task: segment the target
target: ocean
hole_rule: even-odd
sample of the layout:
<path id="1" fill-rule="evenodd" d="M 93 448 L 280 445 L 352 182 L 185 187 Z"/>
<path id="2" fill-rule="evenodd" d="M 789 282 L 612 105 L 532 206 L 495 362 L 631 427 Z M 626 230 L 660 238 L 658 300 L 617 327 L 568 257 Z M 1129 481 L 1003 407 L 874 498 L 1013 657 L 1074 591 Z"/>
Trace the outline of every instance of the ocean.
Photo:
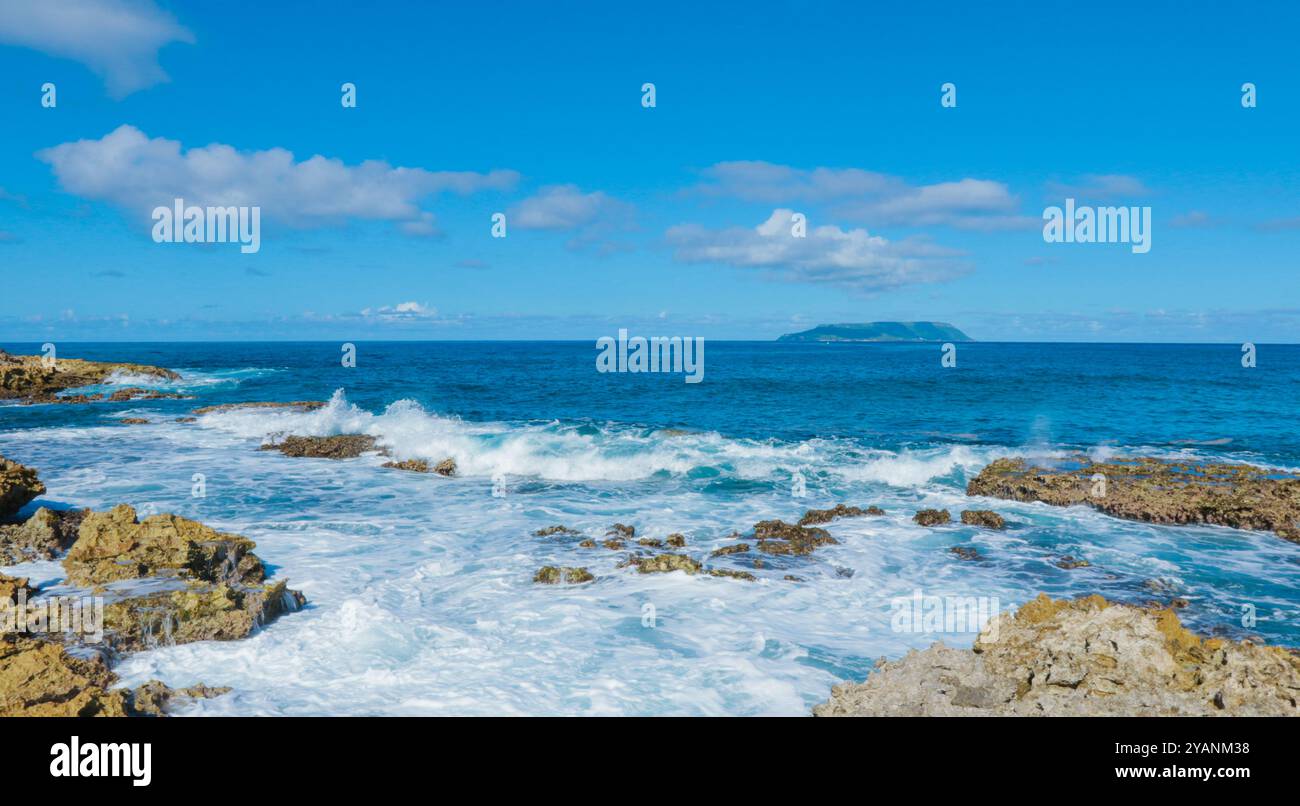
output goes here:
<path id="1" fill-rule="evenodd" d="M 956 367 L 943 367 L 938 344 L 812 344 L 709 341 L 702 383 L 685 383 L 682 374 L 598 373 L 593 342 L 358 342 L 356 368 L 342 367 L 340 343 L 59 343 L 60 357 L 153 364 L 181 371 L 180 382 L 113 381 L 188 393 L 194 400 L 0 407 L 0 454 L 38 469 L 49 492 L 33 505 L 104 508 L 127 502 L 144 514 L 172 512 L 254 539 L 272 574 L 304 592 L 310 604 L 242 641 L 165 646 L 128 656 L 115 668 L 126 684 L 231 685 L 232 695 L 190 703 L 180 714 L 805 714 L 841 680 L 862 680 L 880 657 L 893 658 L 941 639 L 950 646 L 969 646 L 975 633 L 896 630 L 897 602 L 914 595 L 994 598 L 1003 611 L 1044 592 L 1056 597 L 1096 593 L 1125 602 L 1186 599 L 1179 616 L 1196 631 L 1300 646 L 1300 546 L 1271 534 L 1126 522 L 1084 509 L 966 498 L 965 483 L 991 460 L 1005 456 L 1154 456 L 1234 461 L 1300 470 L 1300 346 L 1258 345 L 1258 366 L 1242 367 L 1240 345 L 959 343 Z M 635 525 L 638 538 L 682 533 L 697 560 L 772 517 L 794 522 L 805 510 L 841 504 L 883 507 L 885 516 L 841 519 L 825 526 L 839 542 L 805 557 L 771 557 L 757 570 L 747 554 L 709 559 L 708 566 L 753 572 L 756 581 L 619 568 L 627 552 L 579 548 L 575 539 L 534 537 L 534 530 L 561 523 L 599 541 L 613 522 Z M 340 461 L 289 458 L 257 447 L 279 435 L 373 434 L 394 458 L 456 459 L 454 479 L 384 469 L 380 455 Z M 920 527 L 910 517 L 931 508 L 996 510 L 1008 520 L 1004 532 L 966 526 Z M 330 400 L 318 411 L 228 410 L 177 423 L 195 407 L 236 401 Z M 532 574 L 543 565 L 585 566 L 597 579 L 585 585 L 535 585 Z M 53 561 L 1 569 L 57 590 L 63 569 Z M 9 344 L 11 353 L 40 353 L 41 344 Z M 980 559 L 962 560 L 952 547 L 975 547 Z M 1062 556 L 1087 560 L 1087 567 L 1058 568 Z M 151 425 L 119 426 L 121 417 L 148 417 Z M 207 496 L 191 495 L 199 473 Z"/>

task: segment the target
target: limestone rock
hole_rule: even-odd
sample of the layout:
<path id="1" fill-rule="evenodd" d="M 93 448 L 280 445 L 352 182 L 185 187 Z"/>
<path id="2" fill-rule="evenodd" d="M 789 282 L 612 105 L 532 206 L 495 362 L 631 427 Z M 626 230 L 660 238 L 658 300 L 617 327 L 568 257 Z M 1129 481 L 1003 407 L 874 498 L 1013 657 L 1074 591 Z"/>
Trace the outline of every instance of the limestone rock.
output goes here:
<path id="1" fill-rule="evenodd" d="M 766 553 L 780 555 L 806 555 L 812 553 L 816 547 L 839 543 L 826 530 L 816 527 L 808 527 L 789 524 L 779 520 L 765 520 L 754 525 L 754 533 L 758 549 Z"/>
<path id="2" fill-rule="evenodd" d="M 535 573 L 533 581 L 540 584 L 558 584 L 562 582 L 569 584 L 579 584 L 594 580 L 594 576 L 588 572 L 586 568 L 580 567 L 566 567 L 544 566 Z"/>
<path id="3" fill-rule="evenodd" d="M 340 459 L 354 458 L 376 449 L 376 438 L 368 435 L 350 434 L 329 436 L 288 436 L 280 442 L 261 446 L 261 450 L 277 450 L 289 457 Z"/>
<path id="4" fill-rule="evenodd" d="M 947 510 L 931 509 L 919 510 L 914 516 L 913 519 L 917 524 L 928 527 L 951 523 L 951 515 Z"/>
<path id="5" fill-rule="evenodd" d="M 0 456 L 0 518 L 10 517 L 33 499 L 46 492 L 44 484 L 40 481 L 36 470 L 12 461 Z"/>
<path id="6" fill-rule="evenodd" d="M 25 523 L 18 525 L 0 525 L 0 564 L 14 564 L 36 560 L 50 560 L 67 550 L 76 541 L 80 524 L 87 511 L 56 511 L 41 507 Z"/>
<path id="7" fill-rule="evenodd" d="M 873 505 L 864 509 L 854 506 L 847 506 L 843 504 L 839 504 L 832 508 L 822 510 L 810 509 L 799 520 L 798 525 L 805 526 L 827 523 L 837 518 L 844 517 L 858 517 L 868 515 L 880 516 L 885 514 L 883 510 Z"/>
<path id="8" fill-rule="evenodd" d="M 1005 520 L 1002 516 L 995 512 L 990 510 L 966 510 L 961 513 L 961 522 L 964 524 L 999 530 L 1005 528 Z"/>

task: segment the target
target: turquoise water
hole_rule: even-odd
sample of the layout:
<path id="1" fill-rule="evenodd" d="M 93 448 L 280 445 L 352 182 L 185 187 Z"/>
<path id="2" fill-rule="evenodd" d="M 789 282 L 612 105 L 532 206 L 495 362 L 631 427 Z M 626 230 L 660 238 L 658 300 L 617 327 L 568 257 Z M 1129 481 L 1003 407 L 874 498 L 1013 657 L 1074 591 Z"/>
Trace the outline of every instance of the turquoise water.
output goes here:
<path id="1" fill-rule="evenodd" d="M 598 374 L 593 343 L 439 343 L 359 343 L 356 368 L 341 367 L 339 344 L 59 344 L 60 356 L 159 364 L 181 370 L 183 380 L 160 386 L 194 395 L 195 400 L 64 406 L 0 406 L 0 453 L 38 468 L 49 489 L 40 505 L 103 507 L 126 502 L 146 513 L 175 512 L 257 540 L 259 554 L 312 603 L 245 641 L 166 647 L 128 657 L 118 669 L 126 681 L 233 685 L 234 695 L 193 705 L 187 713 L 275 714 L 574 713 L 804 713 L 842 679 L 865 677 L 873 662 L 939 640 L 963 646 L 973 634 L 900 632 L 891 627 L 892 602 L 910 594 L 995 597 L 1003 610 L 1044 591 L 1056 596 L 1098 593 L 1130 602 L 1185 597 L 1184 619 L 1199 630 L 1300 645 L 1300 547 L 1269 534 L 1126 523 L 1086 510 L 965 498 L 965 482 L 991 459 L 1007 455 L 1151 455 L 1228 459 L 1286 469 L 1300 468 L 1296 418 L 1300 347 L 1260 345 L 1257 368 L 1242 368 L 1238 345 L 961 344 L 955 369 L 941 367 L 939 345 L 820 345 L 708 342 L 703 383 L 685 384 L 681 374 Z M 738 556 L 710 561 L 718 567 L 753 571 L 757 582 L 618 569 L 622 554 L 530 533 L 559 522 L 599 539 L 613 522 L 635 524 L 640 535 L 686 534 L 689 553 L 700 558 L 766 517 L 794 521 L 805 509 L 842 503 L 883 506 L 886 517 L 840 520 L 827 527 L 840 542 L 806 558 L 772 558 L 760 571 Z M 275 434 L 373 433 L 396 458 L 456 459 L 462 475 L 449 480 L 383 469 L 378 455 L 340 462 L 288 458 L 256 449 Z M 1006 515 L 1008 530 L 996 533 L 959 525 L 927 530 L 909 521 L 917 508 L 977 506 Z M 228 401 L 330 399 L 318 412 L 252 411 L 210 414 L 191 424 L 173 422 L 194 407 Z M 585 586 L 535 586 L 531 574 L 544 564 L 587 566 L 598 580 Z M 17 569 L 49 585 L 59 580 L 57 563 Z M 1064 554 L 1090 561 L 1088 568 L 1064 570 L 1054 564 Z M 975 547 L 983 559 L 964 562 L 949 551 L 954 546 Z M 205 476 L 206 498 L 191 496 L 194 473 Z M 124 415 L 150 418 L 149 426 L 117 426 Z M 6 344 L 11 352 L 38 353 L 40 345 Z M 1242 606 L 1253 606 L 1257 622 L 1243 627 Z M 794 496 L 796 474 L 805 480 L 806 496 Z"/>

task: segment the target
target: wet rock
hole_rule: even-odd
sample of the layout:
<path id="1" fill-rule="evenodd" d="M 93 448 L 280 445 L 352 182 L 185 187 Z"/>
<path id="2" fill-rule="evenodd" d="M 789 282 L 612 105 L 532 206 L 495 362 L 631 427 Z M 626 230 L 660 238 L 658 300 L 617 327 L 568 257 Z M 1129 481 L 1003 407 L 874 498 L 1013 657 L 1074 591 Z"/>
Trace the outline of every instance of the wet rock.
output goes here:
<path id="1" fill-rule="evenodd" d="M 756 581 L 757 577 L 749 572 L 726 569 L 709 569 L 708 574 L 713 577 L 732 578 L 748 581 Z"/>
<path id="2" fill-rule="evenodd" d="M 832 508 L 822 510 L 810 509 L 799 520 L 798 525 L 803 526 L 822 524 L 841 517 L 857 517 L 869 515 L 877 516 L 885 514 L 883 510 L 873 505 L 864 509 L 854 506 L 847 506 L 843 504 L 839 504 Z"/>
<path id="3" fill-rule="evenodd" d="M 130 417 L 128 418 L 122 418 L 116 421 L 122 425 L 136 425 L 149 424 L 149 420 L 145 418 Z"/>
<path id="4" fill-rule="evenodd" d="M 172 709 L 194 699 L 209 699 L 224 695 L 232 690 L 228 687 L 211 687 L 200 683 L 194 686 L 180 689 L 171 689 L 158 680 L 151 680 L 129 692 L 131 715 L 159 717 L 167 716 Z"/>
<path id="5" fill-rule="evenodd" d="M 754 531 L 758 549 L 765 553 L 781 555 L 808 555 L 817 547 L 838 543 L 825 529 L 788 524 L 779 520 L 767 520 L 755 524 Z"/>
<path id="6" fill-rule="evenodd" d="M 679 533 L 672 533 L 667 536 L 666 543 L 669 547 L 682 548 L 686 546 L 686 540 L 685 536 Z"/>
<path id="7" fill-rule="evenodd" d="M 432 473 L 446 477 L 451 477 L 455 475 L 457 471 L 457 466 L 453 458 L 446 458 L 433 467 Z"/>
<path id="8" fill-rule="evenodd" d="M 836 685 L 829 700 L 813 709 L 814 715 L 1032 715 L 1109 716 L 1300 715 L 1296 694 L 1300 687 L 1300 657 L 1282 648 L 1196 636 L 1184 628 L 1172 610 L 1143 608 L 1109 603 L 1097 596 L 1055 602 L 1042 594 L 1013 615 L 1001 614 L 984 627 L 971 650 L 950 649 L 939 643 L 880 666 L 864 683 Z"/>
<path id="9" fill-rule="evenodd" d="M 330 436 L 288 436 L 280 442 L 261 446 L 260 450 L 276 450 L 287 456 L 299 458 L 315 458 L 340 459 L 355 458 L 376 449 L 376 438 L 368 435 L 350 434 Z"/>
<path id="10" fill-rule="evenodd" d="M 1000 514 L 990 510 L 966 510 L 961 513 L 961 522 L 964 524 L 999 530 L 1005 528 L 1005 520 Z"/>
<path id="11" fill-rule="evenodd" d="M 1164 524 L 1209 524 L 1244 529 L 1272 531 L 1287 539 L 1300 542 L 1300 476 L 1246 465 L 1178 462 L 1147 457 L 1095 463 L 1083 455 L 1051 467 L 1036 466 L 1021 458 L 999 459 L 987 466 L 968 485 L 966 493 L 1012 500 L 1041 502 L 1058 506 L 1087 505 L 1114 517 Z"/>
<path id="12" fill-rule="evenodd" d="M 553 526 L 542 528 L 532 534 L 537 537 L 566 536 L 575 536 L 581 533 L 562 525 L 553 525 Z"/>
<path id="13" fill-rule="evenodd" d="M 981 556 L 975 548 L 960 546 L 950 548 L 950 552 L 956 555 L 963 560 L 972 561 L 981 559 Z"/>
<path id="14" fill-rule="evenodd" d="M 8 602 L 17 602 L 21 598 L 30 598 L 36 594 L 36 589 L 30 586 L 28 578 L 8 576 L 0 573 L 0 609 L 4 608 Z"/>
<path id="15" fill-rule="evenodd" d="M 50 560 L 67 550 L 76 540 L 80 524 L 85 515 L 86 511 L 56 511 L 41 507 L 22 525 L 0 525 L 0 564 L 11 565 L 34 560 Z"/>
<path id="16" fill-rule="evenodd" d="M 73 388 L 101 384 L 117 373 L 151 377 L 163 380 L 178 380 L 180 375 L 170 370 L 153 366 L 125 363 L 87 361 L 78 359 L 60 358 L 47 368 L 43 355 L 16 356 L 0 351 L 0 399 L 21 399 L 51 401 L 58 392 Z M 80 402 L 90 401 L 91 397 L 81 396 Z"/>
<path id="17" fill-rule="evenodd" d="M 0 518 L 6 518 L 11 516 L 32 500 L 46 492 L 44 484 L 39 480 L 37 471 L 1 456 L 0 457 Z"/>
<path id="18" fill-rule="evenodd" d="M 596 548 L 597 546 L 596 542 L 589 538 L 581 541 L 578 545 L 582 548 Z"/>
<path id="19" fill-rule="evenodd" d="M 625 541 L 615 538 L 604 540 L 601 545 L 610 550 L 621 550 L 625 548 L 626 544 Z"/>
<path id="20" fill-rule="evenodd" d="M 783 578 L 784 581 L 797 582 L 803 582 L 804 580 L 798 576 L 792 575 L 785 575 Z"/>
<path id="21" fill-rule="evenodd" d="M 70 585 L 93 586 L 113 581 L 159 575 L 172 575 L 195 581 L 253 583 L 261 582 L 265 575 L 261 561 L 252 551 L 256 543 L 244 537 L 218 532 L 201 523 L 170 514 L 155 515 L 138 522 L 134 508 L 120 505 L 107 512 L 90 512 L 83 516 L 78 529 L 78 538 L 68 551 L 63 563 Z"/>
<path id="22" fill-rule="evenodd" d="M 303 412 L 317 410 L 327 405 L 326 401 L 291 401 L 289 402 L 255 402 L 233 403 L 206 406 L 197 408 L 191 412 L 195 415 L 203 415 L 213 413 L 220 413 L 232 411 L 266 409 L 285 409 Z"/>
<path id="23" fill-rule="evenodd" d="M 174 422 L 179 423 L 190 423 L 197 422 L 198 417 L 188 416 L 181 417 L 175 418 Z"/>
<path id="24" fill-rule="evenodd" d="M 634 563 L 640 573 L 667 573 L 680 570 L 690 574 L 699 573 L 702 569 L 702 564 L 685 555 L 670 553 L 664 553 L 649 557 L 636 558 Z"/>
<path id="25" fill-rule="evenodd" d="M 0 636 L 0 717 L 25 716 L 91 717 L 164 716 L 174 705 L 189 699 L 218 696 L 231 690 L 202 685 L 174 690 L 155 680 L 131 690 L 114 689 L 117 679 L 100 653 L 87 658 L 70 655 L 63 645 L 56 642 L 23 636 Z"/>
<path id="26" fill-rule="evenodd" d="M 177 393 L 163 392 L 136 387 L 127 387 L 111 393 L 106 400 L 110 402 L 127 402 L 149 400 L 182 399 L 187 399 L 187 396 Z"/>
<path id="27" fill-rule="evenodd" d="M 951 518 L 950 514 L 947 510 L 931 509 L 926 509 L 917 512 L 912 519 L 918 524 L 927 527 L 946 524 L 951 523 Z"/>
<path id="28" fill-rule="evenodd" d="M 533 581 L 540 584 L 558 584 L 562 582 L 568 584 L 578 584 L 592 581 L 595 577 L 584 567 L 566 567 L 544 566 L 535 573 Z"/>
<path id="29" fill-rule="evenodd" d="M 282 615 L 299 610 L 306 602 L 300 591 L 291 590 L 282 582 L 263 585 L 226 584 L 190 584 L 184 589 L 125 599 L 107 604 L 104 611 L 105 640 L 115 651 L 128 652 L 208 640 L 226 641 L 244 638 Z"/>
<path id="30" fill-rule="evenodd" d="M 1055 562 L 1056 566 L 1063 569 L 1075 569 L 1091 566 L 1090 562 L 1084 559 L 1074 557 L 1070 555 L 1064 555 Z"/>
<path id="31" fill-rule="evenodd" d="M 750 545 L 746 543 L 740 543 L 734 545 L 721 547 L 711 552 L 710 556 L 715 557 L 743 553 L 750 551 Z"/>
<path id="32" fill-rule="evenodd" d="M 634 537 L 636 531 L 634 526 L 627 525 L 620 523 L 614 523 L 605 534 L 609 535 L 615 535 L 623 538 L 630 539 Z"/>
<path id="33" fill-rule="evenodd" d="M 655 538 L 641 538 L 637 540 L 638 545 L 654 548 L 661 548 L 665 545 L 662 540 Z"/>
<path id="34" fill-rule="evenodd" d="M 430 473 L 430 468 L 427 461 L 419 459 L 412 459 L 398 462 L 387 462 L 382 465 L 385 468 L 397 469 L 410 472 L 423 473 Z"/>

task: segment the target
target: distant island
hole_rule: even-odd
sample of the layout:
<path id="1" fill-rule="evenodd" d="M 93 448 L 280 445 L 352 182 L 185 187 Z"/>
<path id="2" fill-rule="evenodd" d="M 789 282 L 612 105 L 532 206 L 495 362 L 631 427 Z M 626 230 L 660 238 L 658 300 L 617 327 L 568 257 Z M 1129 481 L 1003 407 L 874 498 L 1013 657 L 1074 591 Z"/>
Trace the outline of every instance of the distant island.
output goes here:
<path id="1" fill-rule="evenodd" d="M 790 342 L 964 342 L 973 341 L 959 329 L 948 323 L 919 321 L 915 322 L 878 322 L 819 325 L 809 330 L 780 336 L 777 341 Z"/>

